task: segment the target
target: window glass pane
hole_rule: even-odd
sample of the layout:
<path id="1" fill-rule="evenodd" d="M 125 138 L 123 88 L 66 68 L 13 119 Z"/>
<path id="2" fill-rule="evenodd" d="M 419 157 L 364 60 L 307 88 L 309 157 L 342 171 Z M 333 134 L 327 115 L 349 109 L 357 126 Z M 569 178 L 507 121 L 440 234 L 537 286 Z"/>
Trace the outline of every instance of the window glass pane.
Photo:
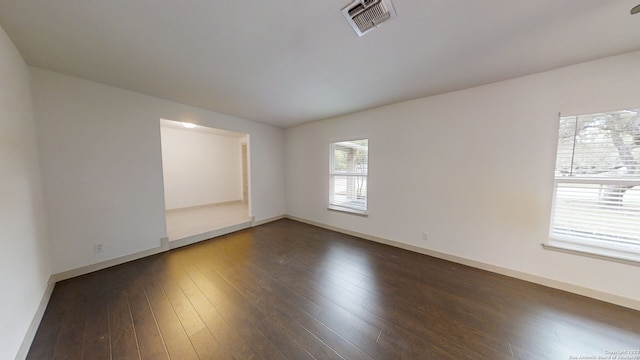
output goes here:
<path id="1" fill-rule="evenodd" d="M 640 178 L 640 109 L 567 117 L 560 118 L 556 172 L 556 176 L 597 177 L 616 178 Z"/>
<path id="2" fill-rule="evenodd" d="M 363 176 L 345 176 L 335 175 L 333 178 L 333 193 L 332 204 L 356 209 L 365 210 L 367 203 L 367 178 Z"/>
<path id="3" fill-rule="evenodd" d="M 365 174 L 367 173 L 368 155 L 368 140 L 356 140 L 354 141 L 350 141 L 340 142 L 333 144 L 333 173 L 352 173 Z"/>

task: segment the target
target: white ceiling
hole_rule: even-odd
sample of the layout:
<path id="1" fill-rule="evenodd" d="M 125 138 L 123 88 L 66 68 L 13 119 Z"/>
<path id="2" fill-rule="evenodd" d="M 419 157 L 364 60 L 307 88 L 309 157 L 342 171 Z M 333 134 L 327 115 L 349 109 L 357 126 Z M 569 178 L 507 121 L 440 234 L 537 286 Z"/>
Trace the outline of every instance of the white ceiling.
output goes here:
<path id="1" fill-rule="evenodd" d="M 447 92 L 640 49 L 640 15 L 630 15 L 630 11 L 640 0 L 392 0 L 398 16 L 363 37 L 358 37 L 340 12 L 350 0 L 301 1 L 297 0 L 246 1 L 230 0 L 193 0 L 171 1 L 145 0 L 0 0 L 0 23 L 18 48 L 28 64 L 163 98 L 281 127 L 285 127 L 410 99 Z"/>

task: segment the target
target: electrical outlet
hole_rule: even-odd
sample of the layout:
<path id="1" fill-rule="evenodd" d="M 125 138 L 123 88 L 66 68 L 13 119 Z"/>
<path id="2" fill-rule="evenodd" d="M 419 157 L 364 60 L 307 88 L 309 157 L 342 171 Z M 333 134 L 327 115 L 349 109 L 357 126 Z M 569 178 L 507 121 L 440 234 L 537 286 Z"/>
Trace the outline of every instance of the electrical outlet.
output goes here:
<path id="1" fill-rule="evenodd" d="M 102 243 L 98 243 L 93 245 L 93 249 L 94 253 L 101 253 L 103 250 L 103 245 Z"/>
<path id="2" fill-rule="evenodd" d="M 421 235 L 422 240 L 424 241 L 428 241 L 428 236 L 426 232 L 422 232 Z"/>

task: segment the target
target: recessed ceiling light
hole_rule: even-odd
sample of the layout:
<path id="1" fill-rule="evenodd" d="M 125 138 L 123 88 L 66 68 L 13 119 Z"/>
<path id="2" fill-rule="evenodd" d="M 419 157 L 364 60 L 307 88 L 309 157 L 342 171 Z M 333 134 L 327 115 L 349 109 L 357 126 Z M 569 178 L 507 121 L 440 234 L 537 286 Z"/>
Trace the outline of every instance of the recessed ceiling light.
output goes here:
<path id="1" fill-rule="evenodd" d="M 631 14 L 635 14 L 640 13 L 640 4 L 632 8 L 630 12 Z"/>
<path id="2" fill-rule="evenodd" d="M 183 122 L 182 125 L 186 128 L 193 129 L 191 128 L 195 128 L 198 126 L 195 124 L 191 123 L 187 123 Z"/>

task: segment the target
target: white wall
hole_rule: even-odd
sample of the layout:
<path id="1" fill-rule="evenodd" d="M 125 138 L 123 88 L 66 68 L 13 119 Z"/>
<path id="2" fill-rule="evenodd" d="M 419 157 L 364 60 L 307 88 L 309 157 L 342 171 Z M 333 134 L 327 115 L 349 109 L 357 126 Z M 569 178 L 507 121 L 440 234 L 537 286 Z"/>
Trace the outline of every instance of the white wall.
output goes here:
<path id="1" fill-rule="evenodd" d="M 42 169 L 45 182 L 45 198 L 54 267 L 54 272 L 58 273 L 135 253 L 159 246 L 161 238 L 166 235 L 159 118 L 193 122 L 205 126 L 249 134 L 251 138 L 252 213 L 258 221 L 280 216 L 285 213 L 284 190 L 284 130 L 156 98 L 36 68 L 30 68 L 40 143 Z M 104 251 L 98 254 L 93 253 L 93 243 L 102 243 Z"/>
<path id="2" fill-rule="evenodd" d="M 628 54 L 457 92 L 392 105 L 328 120 L 306 124 L 286 130 L 287 211 L 290 215 L 322 224 L 386 239 L 587 289 L 637 301 L 640 301 L 640 267 L 545 250 L 540 245 L 547 240 L 553 184 L 558 113 L 572 114 L 640 107 L 640 52 Z M 328 144 L 334 140 L 369 137 L 369 218 L 326 211 L 328 193 Z M 428 232 L 428 241 L 421 240 L 421 231 Z"/>
<path id="3" fill-rule="evenodd" d="M 45 292 L 51 271 L 46 235 L 41 175 L 38 164 L 36 138 L 28 68 L 15 47 L 2 28 L 0 28 L 0 286 L 3 294 L 0 299 L 0 357 L 7 359 L 15 358 L 18 352 Z"/>
<path id="4" fill-rule="evenodd" d="M 241 185 L 241 146 L 239 137 L 224 136 L 197 131 L 197 129 L 178 129 L 161 126 L 162 158 L 164 182 L 165 206 L 167 210 L 210 204 L 242 200 Z"/>

